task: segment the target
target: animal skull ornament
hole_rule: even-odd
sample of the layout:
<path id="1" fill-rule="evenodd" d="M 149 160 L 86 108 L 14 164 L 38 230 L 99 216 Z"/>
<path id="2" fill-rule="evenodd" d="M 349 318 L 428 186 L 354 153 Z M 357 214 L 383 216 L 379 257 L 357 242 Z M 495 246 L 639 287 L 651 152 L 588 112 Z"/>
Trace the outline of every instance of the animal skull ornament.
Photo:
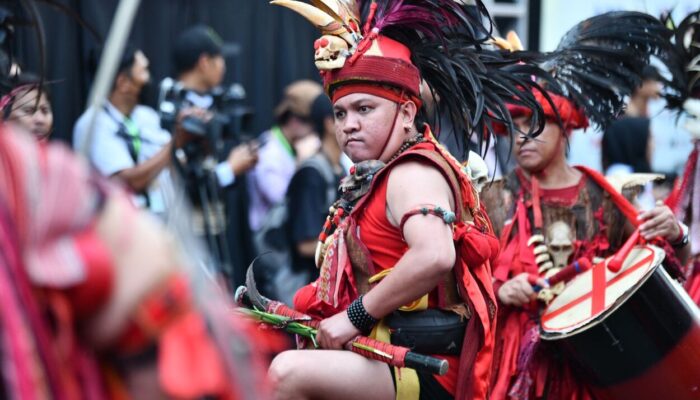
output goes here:
<path id="1" fill-rule="evenodd" d="M 486 163 L 480 155 L 472 151 L 469 151 L 468 161 L 464 168 L 465 172 L 469 175 L 472 186 L 480 193 L 485 184 L 488 182 L 488 167 Z"/>
<path id="2" fill-rule="evenodd" d="M 357 163 L 350 169 L 350 174 L 341 181 L 340 186 L 341 198 L 346 201 L 352 204 L 368 192 L 375 174 L 385 166 L 384 162 L 377 160 L 368 160 Z"/>
<path id="3" fill-rule="evenodd" d="M 314 45 L 315 51 L 315 65 L 320 70 L 330 70 L 340 68 L 342 68 L 350 54 L 347 42 L 338 36 L 329 35 L 325 35 L 315 41 Z"/>
<path id="4" fill-rule="evenodd" d="M 570 257 L 574 249 L 574 242 L 575 238 L 570 226 L 562 221 L 556 221 L 548 226 L 547 231 L 547 246 L 552 257 L 552 260 L 555 268 L 564 268 L 568 263 Z"/>

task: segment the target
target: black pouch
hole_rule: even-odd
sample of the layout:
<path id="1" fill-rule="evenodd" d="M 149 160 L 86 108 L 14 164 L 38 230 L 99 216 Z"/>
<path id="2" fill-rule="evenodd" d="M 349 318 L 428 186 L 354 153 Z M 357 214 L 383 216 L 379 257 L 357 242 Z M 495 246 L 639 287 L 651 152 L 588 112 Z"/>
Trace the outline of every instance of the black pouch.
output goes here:
<path id="1" fill-rule="evenodd" d="M 396 311 L 385 318 L 385 323 L 389 329 L 391 344 L 407 347 L 416 352 L 426 354 L 459 355 L 461 351 L 468 320 L 454 312 L 437 309 L 429 309 L 422 311 L 412 312 Z"/>

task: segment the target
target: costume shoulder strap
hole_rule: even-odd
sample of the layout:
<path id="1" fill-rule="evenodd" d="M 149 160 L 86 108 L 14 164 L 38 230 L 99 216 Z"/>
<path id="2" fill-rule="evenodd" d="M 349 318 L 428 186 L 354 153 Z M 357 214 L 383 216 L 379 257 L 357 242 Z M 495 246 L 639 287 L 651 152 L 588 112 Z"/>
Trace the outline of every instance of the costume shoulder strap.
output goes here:
<path id="1" fill-rule="evenodd" d="M 637 218 L 638 213 L 634 206 L 619 192 L 615 190 L 602 174 L 594 170 L 584 166 L 576 166 L 576 168 L 585 174 L 606 192 L 610 195 L 610 198 L 627 219 L 636 227 L 640 224 Z"/>
<path id="2" fill-rule="evenodd" d="M 452 192 L 456 209 L 455 212 L 458 221 L 462 220 L 462 217 L 468 214 L 462 198 L 461 191 L 460 181 L 453 167 L 439 152 L 424 148 L 407 151 L 398 161 L 419 160 L 426 161 L 441 172 L 441 173 L 446 180 Z"/>

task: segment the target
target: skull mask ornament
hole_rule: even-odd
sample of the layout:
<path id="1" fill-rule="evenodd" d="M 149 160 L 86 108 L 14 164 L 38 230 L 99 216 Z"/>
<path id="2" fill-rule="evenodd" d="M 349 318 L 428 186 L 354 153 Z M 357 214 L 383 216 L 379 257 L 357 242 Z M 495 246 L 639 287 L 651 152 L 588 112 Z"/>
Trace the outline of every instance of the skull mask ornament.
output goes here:
<path id="1" fill-rule="evenodd" d="M 488 167 L 486 163 L 480 155 L 470 150 L 467 163 L 464 168 L 465 172 L 469 175 L 471 183 L 478 193 L 481 193 L 482 188 L 488 181 Z"/>
<path id="2" fill-rule="evenodd" d="M 315 41 L 314 45 L 315 51 L 315 64 L 318 69 L 323 70 L 330 70 L 340 68 L 342 68 L 349 54 L 348 43 L 340 37 L 331 35 L 325 35 Z"/>
<path id="3" fill-rule="evenodd" d="M 566 266 L 574 249 L 574 243 L 575 237 L 569 225 L 561 221 L 556 221 L 547 228 L 547 245 L 553 261 L 555 268 L 562 268 Z"/>

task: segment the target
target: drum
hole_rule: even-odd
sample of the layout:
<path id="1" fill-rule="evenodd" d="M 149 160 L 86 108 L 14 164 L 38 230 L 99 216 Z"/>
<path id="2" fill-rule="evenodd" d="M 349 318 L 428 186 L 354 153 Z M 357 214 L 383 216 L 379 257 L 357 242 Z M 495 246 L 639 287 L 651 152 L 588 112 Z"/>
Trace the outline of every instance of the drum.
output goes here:
<path id="1" fill-rule="evenodd" d="M 609 272 L 607 265 L 609 258 L 572 280 L 560 295 L 551 302 L 542 315 L 540 328 L 542 340 L 556 341 L 577 365 L 598 399 L 700 399 L 700 311 L 677 282 L 670 277 L 661 265 L 664 258 L 663 250 L 650 244 L 633 247 L 618 273 Z"/>

